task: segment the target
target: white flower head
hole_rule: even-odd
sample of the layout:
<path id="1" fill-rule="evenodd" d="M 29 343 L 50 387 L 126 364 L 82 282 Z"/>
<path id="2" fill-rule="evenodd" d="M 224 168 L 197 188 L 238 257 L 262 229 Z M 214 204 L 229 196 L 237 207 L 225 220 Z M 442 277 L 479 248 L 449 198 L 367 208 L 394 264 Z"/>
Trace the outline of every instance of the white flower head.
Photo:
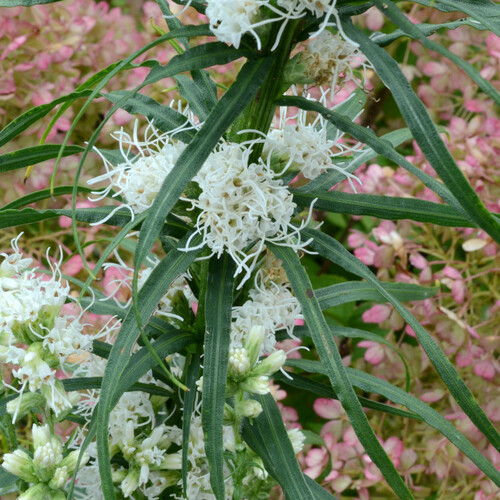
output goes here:
<path id="1" fill-rule="evenodd" d="M 351 147 L 343 142 L 344 133 L 337 129 L 330 131 L 327 126 L 327 122 L 320 114 L 312 121 L 308 121 L 308 113 L 302 109 L 292 116 L 287 116 L 287 108 L 281 110 L 279 124 L 269 132 L 264 141 L 263 155 L 272 159 L 276 158 L 280 163 L 285 164 L 283 172 L 289 168 L 300 171 L 305 178 L 310 180 L 314 179 L 327 170 L 336 170 L 347 177 L 352 187 L 352 179 L 359 180 L 356 176 L 347 172 L 340 166 L 335 163 L 335 158 L 357 150 L 358 145 Z"/>
<path id="2" fill-rule="evenodd" d="M 104 190 L 92 193 L 100 196 L 91 201 L 98 201 L 109 195 L 112 189 L 116 192 L 114 196 L 122 195 L 127 203 L 116 208 L 118 209 L 125 207 L 130 210 L 132 215 L 143 212 L 151 206 L 168 174 L 170 173 L 186 145 L 175 138 L 178 133 L 199 127 L 193 124 L 194 117 L 187 107 L 183 111 L 179 108 L 186 117 L 185 124 L 166 133 L 162 133 L 150 122 L 145 131 L 143 140 L 139 140 L 138 121 L 135 121 L 132 136 L 122 129 L 111 135 L 118 141 L 123 162 L 116 166 L 112 165 L 96 148 L 96 151 L 103 160 L 106 172 L 88 181 L 89 186 L 105 181 L 110 183 Z M 109 215 L 97 224 L 103 223 L 111 217 L 115 211 L 112 211 Z"/>
<path id="3" fill-rule="evenodd" d="M 269 0 L 207 0 L 206 14 L 210 22 L 210 28 L 219 40 L 233 45 L 238 49 L 243 34 L 250 33 L 255 39 L 259 50 L 263 47 L 259 36 L 258 28 L 271 23 L 281 23 L 278 33 L 271 50 L 275 50 L 287 25 L 288 21 L 305 16 L 308 12 L 318 18 L 324 17 L 319 29 L 313 36 L 322 31 L 326 26 L 331 25 L 330 19 L 333 15 L 337 19 L 337 12 L 335 8 L 336 0 L 278 0 L 276 5 Z"/>
<path id="4" fill-rule="evenodd" d="M 288 283 L 277 283 L 271 280 L 265 281 L 259 271 L 255 278 L 254 288 L 249 293 L 249 298 L 243 305 L 233 307 L 232 315 L 233 319 L 231 334 L 231 346 L 236 347 L 245 344 L 248 336 L 256 324 L 262 325 L 264 333 L 259 354 L 272 353 L 276 342 L 275 332 L 283 329 L 293 338 L 293 331 L 296 321 L 303 318 L 300 304 L 292 293 Z"/>
<path id="5" fill-rule="evenodd" d="M 2 285 L 2 277 L 10 278 L 30 267 L 32 260 L 31 258 L 24 258 L 22 253 L 19 249 L 18 243 L 23 233 L 21 233 L 10 242 L 14 253 L 9 254 L 3 253 L 0 254 L 4 259 L 0 265 L 0 289 Z"/>
<path id="6" fill-rule="evenodd" d="M 300 238 L 300 227 L 293 226 L 291 222 L 296 206 L 288 189 L 267 165 L 261 160 L 257 163 L 249 163 L 251 149 L 247 146 L 235 143 L 223 143 L 207 160 L 204 166 L 194 178 L 201 188 L 201 193 L 198 200 L 191 200 L 193 208 L 201 210 L 196 222 L 196 234 L 202 234 L 204 243 L 212 250 L 212 254 L 220 255 L 225 251 L 230 255 L 237 265 L 235 276 L 244 271 L 243 281 L 239 284 L 240 288 L 253 272 L 260 253 L 264 250 L 266 241 L 281 245 L 285 245 L 300 251 L 309 242 L 302 242 Z M 191 250 L 188 239 L 185 251 Z"/>

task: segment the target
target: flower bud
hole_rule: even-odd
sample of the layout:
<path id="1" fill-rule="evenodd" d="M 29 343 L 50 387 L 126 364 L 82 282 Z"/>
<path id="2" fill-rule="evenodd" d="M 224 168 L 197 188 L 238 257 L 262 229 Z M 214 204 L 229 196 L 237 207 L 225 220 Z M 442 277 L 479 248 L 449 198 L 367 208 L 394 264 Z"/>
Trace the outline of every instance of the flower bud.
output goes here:
<path id="1" fill-rule="evenodd" d="M 245 342 L 244 346 L 247 350 L 250 366 L 254 366 L 257 361 L 259 356 L 262 343 L 264 339 L 264 327 L 261 325 L 257 325 L 252 327 Z"/>
<path id="2" fill-rule="evenodd" d="M 61 500 L 65 499 L 65 495 L 61 492 L 57 492 L 50 489 L 48 485 L 43 483 L 38 483 L 31 487 L 18 497 L 18 500 L 42 500 L 51 499 Z"/>
<path id="3" fill-rule="evenodd" d="M 231 378 L 238 379 L 236 380 L 245 378 L 248 374 L 250 370 L 250 361 L 247 350 L 244 348 L 239 347 L 235 348 L 231 348 L 229 351 L 229 355 L 228 374 Z"/>
<path id="4" fill-rule="evenodd" d="M 76 467 L 78 462 L 78 458 L 80 454 L 80 450 L 75 450 L 71 452 L 60 462 L 59 467 L 67 467 L 70 477 L 74 475 Z M 89 460 L 90 456 L 87 452 L 84 452 L 81 460 L 79 465 L 79 469 L 86 465 Z"/>
<path id="5" fill-rule="evenodd" d="M 269 378 L 266 376 L 253 376 L 248 378 L 240 384 L 240 388 L 248 392 L 256 394 L 262 395 L 266 394 L 270 392 L 269 382 Z"/>
<path id="6" fill-rule="evenodd" d="M 286 360 L 286 353 L 282 350 L 275 351 L 265 358 L 256 366 L 252 369 L 251 374 L 253 376 L 257 376 L 262 375 L 269 376 L 277 371 L 285 364 Z"/>
<path id="7" fill-rule="evenodd" d="M 37 482 L 38 479 L 35 473 L 33 462 L 32 458 L 25 451 L 18 449 L 12 453 L 8 453 L 3 456 L 3 462 L 2 467 L 7 471 L 14 475 L 19 477 L 25 481 L 30 482 Z"/>
<path id="8" fill-rule="evenodd" d="M 168 454 L 164 455 L 163 459 L 160 466 L 161 469 L 174 470 L 182 470 L 182 457 L 180 453 L 175 453 L 173 454 Z"/>
<path id="9" fill-rule="evenodd" d="M 15 399 L 8 402 L 6 407 L 7 411 L 10 415 L 16 415 L 16 420 L 25 416 L 31 411 L 41 408 L 45 407 L 45 399 L 42 395 L 38 393 L 24 392 L 21 396 Z"/>
<path id="10" fill-rule="evenodd" d="M 59 467 L 55 470 L 52 478 L 48 484 L 51 489 L 59 489 L 63 487 L 69 478 L 68 467 L 64 466 L 63 467 Z"/>
<path id="11" fill-rule="evenodd" d="M 129 469 L 129 471 L 127 475 L 121 482 L 120 486 L 125 497 L 129 497 L 139 486 L 140 470 L 135 468 Z"/>
<path id="12" fill-rule="evenodd" d="M 290 440 L 295 454 L 297 454 L 301 452 L 303 448 L 305 439 L 306 437 L 300 430 L 300 429 L 295 428 L 287 431 Z"/>
<path id="13" fill-rule="evenodd" d="M 254 400 L 250 399 L 246 399 L 236 404 L 236 411 L 240 417 L 244 417 L 251 418 L 255 418 L 259 416 L 263 409 L 260 403 Z"/>

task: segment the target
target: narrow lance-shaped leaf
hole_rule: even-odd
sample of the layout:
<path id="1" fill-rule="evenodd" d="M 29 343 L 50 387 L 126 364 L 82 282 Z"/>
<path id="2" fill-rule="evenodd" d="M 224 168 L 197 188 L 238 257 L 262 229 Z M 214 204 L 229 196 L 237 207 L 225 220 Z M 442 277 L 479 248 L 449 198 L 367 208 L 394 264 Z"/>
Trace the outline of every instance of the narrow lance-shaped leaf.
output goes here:
<path id="1" fill-rule="evenodd" d="M 287 500 L 317 498 L 312 493 L 302 473 L 283 422 L 283 418 L 272 396 L 268 395 L 253 395 L 252 398 L 258 401 L 263 409 L 262 413 L 250 422 L 245 418 L 242 435 L 247 443 L 261 458 L 267 471 L 281 485 Z M 329 499 L 334 498 L 327 494 Z"/>
<path id="2" fill-rule="evenodd" d="M 469 440 L 441 415 L 429 406 L 418 399 L 390 383 L 377 377 L 352 368 L 347 368 L 347 373 L 352 384 L 365 392 L 379 394 L 396 404 L 402 404 L 416 414 L 422 421 L 436 429 L 468 457 L 486 474 L 498 485 L 500 485 L 500 472 L 471 444 Z M 287 365 L 296 367 L 309 372 L 327 374 L 325 368 L 316 360 L 287 360 Z"/>
<path id="3" fill-rule="evenodd" d="M 205 448 L 210 470 L 210 482 L 217 500 L 225 499 L 224 474 L 223 422 L 229 352 L 231 324 L 231 316 L 235 265 L 230 256 L 225 252 L 220 258 L 213 256 L 209 264 L 206 302 L 207 306 L 205 312 L 206 326 L 203 367 L 202 418 L 202 426 L 205 438 Z"/>
<path id="4" fill-rule="evenodd" d="M 389 0 L 373 0 L 379 10 L 411 37 L 419 40 L 425 47 L 442 55 L 457 65 L 478 85 L 481 90 L 494 100 L 497 105 L 500 105 L 500 94 L 496 89 L 489 81 L 482 77 L 478 70 L 458 56 L 439 43 L 429 40 L 419 27 L 408 20 L 406 16 Z"/>
<path id="5" fill-rule="evenodd" d="M 323 256 L 352 273 L 365 279 L 376 287 L 410 326 L 414 331 L 421 345 L 439 374 L 447 386 L 449 391 L 463 410 L 493 445 L 498 451 L 500 448 L 500 435 L 479 405 L 470 390 L 461 378 L 452 364 L 431 336 L 419 323 L 415 318 L 403 305 L 398 299 L 385 290 L 373 273 L 358 259 L 346 250 L 339 242 L 325 234 L 316 230 L 304 229 L 303 233 L 305 237 L 312 238 L 311 246 Z"/>
<path id="6" fill-rule="evenodd" d="M 415 93 L 399 67 L 398 63 L 383 49 L 373 42 L 362 32 L 346 21 L 342 24 L 346 34 L 360 45 L 360 49 L 371 63 L 378 75 L 390 90 L 414 138 L 429 162 L 469 216 L 498 243 L 500 243 L 500 222 L 490 214 L 456 163 L 439 134 L 424 105 Z"/>
<path id="7" fill-rule="evenodd" d="M 124 320 L 114 344 L 107 365 L 103 380 L 103 386 L 97 410 L 97 448 L 103 492 L 105 497 L 111 499 L 115 498 L 114 488 L 111 475 L 108 439 L 109 413 L 116 403 L 114 397 L 130 358 L 131 349 L 140 334 L 134 310 L 130 310 Z M 173 280 L 188 268 L 201 250 L 201 247 L 198 251 L 184 252 L 173 250 L 156 266 L 138 294 L 140 302 L 140 320 L 142 325 L 146 325 L 160 300 L 167 291 Z M 184 248 L 187 238 L 179 241 L 178 248 Z M 195 236 L 194 240 L 199 244 L 201 239 Z"/>
<path id="8" fill-rule="evenodd" d="M 188 454 L 189 450 L 190 434 L 191 423 L 197 395 L 197 390 L 196 381 L 198 380 L 201 363 L 202 349 L 204 348 L 199 344 L 196 353 L 188 356 L 187 362 L 186 385 L 189 391 L 184 395 L 184 400 L 182 416 L 182 429 L 183 433 L 182 446 L 182 474 L 183 490 L 187 491 Z"/>
<path id="9" fill-rule="evenodd" d="M 407 219 L 420 222 L 425 222 L 443 226 L 460 227 L 477 227 L 477 225 L 466 218 L 450 206 L 419 199 L 365 194 L 356 194 L 337 191 L 319 192 L 310 191 L 306 193 L 291 188 L 295 202 L 301 207 L 309 207 L 314 199 L 318 200 L 314 203 L 316 209 L 326 210 L 335 213 L 372 216 L 387 220 L 396 220 Z"/>
<path id="10" fill-rule="evenodd" d="M 478 21 L 482 25 L 492 31 L 500 37 L 500 6 L 489 0 L 416 0 L 417 3 L 442 10 L 446 12 L 462 12 L 467 14 Z"/>
<path id="11" fill-rule="evenodd" d="M 140 234 L 139 242 L 135 256 L 135 269 L 139 268 L 160 232 L 164 220 L 190 181 L 201 167 L 217 144 L 220 138 L 255 95 L 270 68 L 273 59 L 268 58 L 247 63 L 240 72 L 235 82 L 215 107 L 193 140 L 182 153 L 172 171 L 165 180 L 152 206 L 150 215 L 144 224 Z"/>
<path id="12" fill-rule="evenodd" d="M 330 333 L 328 325 L 323 315 L 307 274 L 298 257 L 292 249 L 269 244 L 271 250 L 277 258 L 281 260 L 295 295 L 301 304 L 305 321 L 311 333 L 312 338 L 322 363 L 326 369 L 332 386 L 345 410 L 360 441 L 373 461 L 381 471 L 389 484 L 400 499 L 413 499 L 412 495 L 384 450 L 373 431 L 361 406 L 348 377 L 336 344 Z"/>
<path id="13" fill-rule="evenodd" d="M 61 146 L 56 144 L 43 144 L 45 145 L 34 146 L 7 153 L 0 155 L 0 173 L 22 168 L 56 158 L 59 156 L 68 156 L 85 151 L 83 147 L 74 145 L 66 146 L 61 155 Z"/>

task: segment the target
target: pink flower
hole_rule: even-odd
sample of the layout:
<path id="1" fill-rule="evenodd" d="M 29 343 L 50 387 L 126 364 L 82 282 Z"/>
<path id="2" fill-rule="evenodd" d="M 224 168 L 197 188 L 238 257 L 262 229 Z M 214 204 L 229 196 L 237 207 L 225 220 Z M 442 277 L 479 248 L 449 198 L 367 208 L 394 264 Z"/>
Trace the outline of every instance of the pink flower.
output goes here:
<path id="1" fill-rule="evenodd" d="M 392 310 L 390 306 L 383 304 L 376 304 L 369 309 L 364 312 L 362 316 L 363 321 L 367 323 L 381 323 L 389 318 Z"/>

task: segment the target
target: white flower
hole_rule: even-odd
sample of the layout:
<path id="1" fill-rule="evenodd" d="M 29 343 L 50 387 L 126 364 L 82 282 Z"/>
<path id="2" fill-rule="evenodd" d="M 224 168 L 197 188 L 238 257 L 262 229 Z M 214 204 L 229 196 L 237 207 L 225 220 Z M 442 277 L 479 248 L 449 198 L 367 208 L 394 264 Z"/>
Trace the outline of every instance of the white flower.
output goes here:
<path id="1" fill-rule="evenodd" d="M 287 431 L 290 440 L 295 454 L 297 454 L 301 452 L 303 448 L 305 440 L 305 435 L 299 430 L 301 429 L 294 428 Z"/>
<path id="2" fill-rule="evenodd" d="M 202 234 L 204 243 L 212 250 L 212 254 L 221 255 L 225 250 L 237 264 L 235 275 L 245 271 L 240 287 L 250 277 L 259 256 L 265 247 L 266 242 L 289 246 L 297 250 L 302 249 L 308 242 L 300 241 L 300 227 L 293 226 L 291 222 L 296 206 L 289 191 L 280 179 L 276 179 L 273 171 L 261 160 L 257 163 L 249 164 L 251 149 L 244 145 L 233 143 L 222 143 L 216 152 L 212 153 L 203 167 L 194 178 L 202 190 L 198 200 L 191 200 L 193 208 L 201 210 L 196 222 L 197 234 Z M 189 239 L 185 251 L 191 251 Z"/>
<path id="3" fill-rule="evenodd" d="M 219 40 L 233 45 L 238 49 L 243 34 L 250 33 L 255 39 L 259 50 L 263 47 L 259 35 L 258 28 L 270 23 L 282 22 L 271 50 L 275 50 L 285 29 L 288 22 L 293 19 L 298 19 L 306 15 L 308 11 L 318 18 L 325 16 L 318 31 L 313 36 L 322 31 L 326 26 L 331 25 L 329 17 L 334 16 L 338 22 L 337 13 L 335 8 L 336 0 L 278 0 L 277 6 L 269 0 L 207 0 L 206 14 L 210 22 L 210 28 Z"/>
<path id="4" fill-rule="evenodd" d="M 0 289 L 2 282 L 2 278 L 8 278 L 20 273 L 31 266 L 32 262 L 32 258 L 23 258 L 23 255 L 18 246 L 18 242 L 23 233 L 20 233 L 16 238 L 11 241 L 11 245 L 13 250 L 13 253 L 9 255 L 5 253 L 0 254 L 4 259 L 0 265 Z"/>
<path id="5" fill-rule="evenodd" d="M 352 187 L 352 178 L 360 182 L 358 178 L 352 174 L 348 173 L 340 166 L 334 163 L 334 159 L 356 150 L 358 146 L 350 147 L 342 142 L 344 134 L 336 128 L 334 133 L 329 131 L 326 120 L 319 114 L 312 122 L 308 122 L 308 113 L 302 109 L 292 116 L 287 116 L 287 109 L 282 109 L 278 126 L 271 130 L 265 139 L 263 153 L 266 157 L 270 157 L 272 162 L 275 158 L 284 165 L 283 172 L 289 168 L 300 171 L 306 179 L 314 179 L 327 170 L 336 170 L 347 177 Z M 291 119 L 295 123 L 288 123 Z"/>
<path id="6" fill-rule="evenodd" d="M 302 318 L 301 307 L 298 301 L 293 295 L 289 286 L 283 283 L 278 284 L 270 280 L 264 282 L 262 273 L 258 272 L 255 279 L 255 287 L 249 293 L 249 299 L 241 306 L 233 307 L 233 320 L 231 334 L 231 345 L 235 347 L 244 344 L 249 333 L 256 324 L 262 325 L 264 334 L 259 354 L 269 353 L 273 351 L 276 342 L 275 332 L 284 329 L 293 339 L 293 332 L 295 321 Z"/>
<path id="7" fill-rule="evenodd" d="M 186 145 L 174 138 L 177 132 L 198 127 L 191 123 L 192 115 L 187 109 L 183 112 L 186 116 L 186 124 L 179 128 L 162 134 L 150 122 L 146 129 L 143 142 L 138 139 L 138 121 L 135 122 L 132 137 L 122 129 L 111 135 L 119 142 L 120 150 L 124 161 L 116 166 L 112 165 L 100 152 L 96 150 L 103 160 L 106 171 L 105 173 L 88 181 L 89 186 L 105 181 L 110 183 L 103 191 L 95 192 L 99 197 L 91 200 L 96 201 L 107 197 L 111 190 L 115 191 L 114 196 L 122 195 L 127 203 L 120 206 L 97 224 L 101 224 L 110 218 L 114 212 L 122 207 L 128 208 L 134 214 L 143 212 L 151 206 L 161 188 L 163 182 L 174 166 Z M 136 156 L 131 156 L 133 150 L 137 150 Z"/>

